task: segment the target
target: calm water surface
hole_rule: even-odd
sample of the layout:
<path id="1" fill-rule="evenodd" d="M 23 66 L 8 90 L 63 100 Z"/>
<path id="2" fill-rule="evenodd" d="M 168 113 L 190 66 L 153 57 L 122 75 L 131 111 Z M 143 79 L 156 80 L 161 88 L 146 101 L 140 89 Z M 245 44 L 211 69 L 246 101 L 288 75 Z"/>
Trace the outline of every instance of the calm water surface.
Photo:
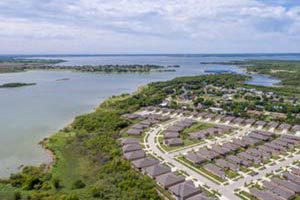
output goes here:
<path id="1" fill-rule="evenodd" d="M 18 170 L 19 165 L 34 165 L 50 161 L 49 157 L 38 144 L 44 137 L 49 136 L 65 126 L 68 123 L 72 121 L 75 116 L 91 111 L 102 101 L 111 96 L 135 91 L 138 87 L 147 83 L 155 81 L 168 80 L 175 77 L 180 76 L 203 74 L 205 70 L 210 69 L 219 70 L 230 70 L 241 74 L 244 71 L 234 66 L 210 65 L 200 65 L 200 62 L 207 61 L 221 61 L 240 60 L 247 59 L 247 56 L 215 56 L 103 56 L 91 57 L 87 56 L 73 57 L 63 57 L 62 59 L 67 60 L 66 65 L 82 65 L 86 64 L 90 65 L 105 64 L 148 64 L 171 65 L 177 64 L 181 66 L 176 72 L 157 73 L 145 74 L 100 74 L 84 73 L 65 71 L 53 71 L 49 72 L 41 71 L 34 71 L 19 73 L 0 74 L 0 84 L 8 82 L 34 82 L 38 85 L 28 87 L 9 89 L 0 89 L 0 159 L 0 177 L 4 177 Z M 260 75 L 254 75 L 254 79 L 249 82 L 253 84 L 271 85 L 279 81 Z M 290 58 L 278 56 L 277 59 L 300 59 L 300 57 L 291 56 Z M 269 57 L 263 56 L 258 56 L 255 58 L 265 59 Z M 70 78 L 66 81 L 57 81 L 57 79 Z"/>

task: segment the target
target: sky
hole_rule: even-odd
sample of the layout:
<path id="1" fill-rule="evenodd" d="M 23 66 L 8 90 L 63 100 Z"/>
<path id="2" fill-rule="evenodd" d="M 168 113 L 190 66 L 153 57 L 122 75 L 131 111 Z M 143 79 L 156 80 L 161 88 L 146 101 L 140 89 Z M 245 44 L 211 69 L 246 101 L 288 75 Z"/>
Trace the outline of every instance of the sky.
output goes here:
<path id="1" fill-rule="evenodd" d="M 0 54 L 95 54 L 118 53 L 244 53 L 277 53 L 300 52 L 300 0 L 159 0 L 0 0 Z"/>

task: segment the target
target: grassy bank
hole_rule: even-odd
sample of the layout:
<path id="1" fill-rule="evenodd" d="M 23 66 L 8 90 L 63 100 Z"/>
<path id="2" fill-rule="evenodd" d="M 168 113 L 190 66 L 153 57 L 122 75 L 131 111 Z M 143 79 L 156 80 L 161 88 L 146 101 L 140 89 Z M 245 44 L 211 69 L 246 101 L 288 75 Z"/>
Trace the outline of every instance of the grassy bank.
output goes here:
<path id="1" fill-rule="evenodd" d="M 144 106 L 157 105 L 171 93 L 173 92 L 173 88 L 180 88 L 185 84 L 192 84 L 196 85 L 209 82 L 217 82 L 221 84 L 230 84 L 241 83 L 246 77 L 233 75 L 212 75 L 210 76 L 204 76 L 177 78 L 170 81 L 154 83 L 149 84 L 132 95 L 123 95 L 111 98 L 101 104 L 95 112 L 77 117 L 74 122 L 63 130 L 57 133 L 46 141 L 45 146 L 52 151 L 56 158 L 56 162 L 50 170 L 46 170 L 48 166 L 44 165 L 37 167 L 25 167 L 20 173 L 14 174 L 7 180 L 1 180 L 0 185 L 0 199 L 41 199 L 52 200 L 103 199 L 161 199 L 156 190 L 154 181 L 147 177 L 142 175 L 131 167 L 129 162 L 123 159 L 120 145 L 118 141 L 121 130 L 129 126 L 132 122 L 121 117 L 125 113 L 130 113 L 136 111 Z"/>

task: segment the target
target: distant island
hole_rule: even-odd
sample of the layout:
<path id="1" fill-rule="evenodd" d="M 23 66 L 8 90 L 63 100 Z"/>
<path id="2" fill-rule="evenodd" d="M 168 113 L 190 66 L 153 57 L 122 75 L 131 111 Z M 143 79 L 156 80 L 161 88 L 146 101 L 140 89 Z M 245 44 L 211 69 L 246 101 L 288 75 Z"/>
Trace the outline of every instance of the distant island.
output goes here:
<path id="1" fill-rule="evenodd" d="M 178 65 L 171 65 L 165 66 L 149 64 L 139 65 L 141 64 L 135 64 L 113 65 L 90 65 L 76 66 L 58 65 L 61 63 L 65 62 L 65 60 L 55 59 L 25 59 L 8 58 L 0 60 L 0 73 L 22 72 L 30 70 L 68 70 L 80 72 L 90 72 L 113 73 L 137 73 L 160 72 L 175 72 L 177 68 L 181 67 Z"/>
<path id="2" fill-rule="evenodd" d="M 0 84 L 0 88 L 11 88 L 22 87 L 36 85 L 36 83 L 6 83 L 1 85 Z"/>
<path id="3" fill-rule="evenodd" d="M 22 71 L 29 70 L 69 70 L 83 72 L 93 72 L 112 73 L 137 73 L 158 72 L 175 72 L 176 70 L 172 68 L 177 68 L 177 65 L 173 67 L 169 66 L 165 67 L 166 66 L 156 65 L 147 64 L 143 65 L 135 64 L 130 64 L 128 65 L 100 65 L 92 66 L 94 65 L 73 66 L 48 65 L 46 66 L 43 65 L 39 66 L 30 66 L 18 68 L 17 69 Z"/>

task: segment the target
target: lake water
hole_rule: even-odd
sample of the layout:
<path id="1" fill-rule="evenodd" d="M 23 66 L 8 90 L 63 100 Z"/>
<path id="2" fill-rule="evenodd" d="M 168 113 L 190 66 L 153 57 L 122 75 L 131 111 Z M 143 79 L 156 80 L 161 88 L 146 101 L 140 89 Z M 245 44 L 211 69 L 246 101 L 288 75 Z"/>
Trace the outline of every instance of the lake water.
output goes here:
<path id="1" fill-rule="evenodd" d="M 38 85 L 28 87 L 9 89 L 0 89 L 0 171 L 0 177 L 6 177 L 11 173 L 17 171 L 20 165 L 36 165 L 45 162 L 49 162 L 50 158 L 46 153 L 38 144 L 44 137 L 49 136 L 57 131 L 73 120 L 75 116 L 91 111 L 105 99 L 113 95 L 133 92 L 140 86 L 155 81 L 167 80 L 179 76 L 186 76 L 203 74 L 205 70 L 211 69 L 218 70 L 230 70 L 239 73 L 243 73 L 243 70 L 233 66 L 211 65 L 200 65 L 200 62 L 240 60 L 251 58 L 268 59 L 300 59 L 300 55 L 277 55 L 276 57 L 269 55 L 258 55 L 254 56 L 236 55 L 194 56 L 185 55 L 175 56 L 170 56 L 163 55 L 159 56 L 88 56 L 50 57 L 67 60 L 66 65 L 82 65 L 86 64 L 90 65 L 105 64 L 147 64 L 170 65 L 180 65 L 176 72 L 170 72 L 143 74 L 117 74 L 85 73 L 65 71 L 33 71 L 21 73 L 16 73 L 0 74 L 0 84 L 11 82 L 34 82 Z M 271 85 L 278 82 L 277 80 L 267 77 L 259 75 L 254 75 L 254 79 L 249 83 L 265 85 Z M 56 80 L 67 78 L 70 80 L 62 81 Z"/>

